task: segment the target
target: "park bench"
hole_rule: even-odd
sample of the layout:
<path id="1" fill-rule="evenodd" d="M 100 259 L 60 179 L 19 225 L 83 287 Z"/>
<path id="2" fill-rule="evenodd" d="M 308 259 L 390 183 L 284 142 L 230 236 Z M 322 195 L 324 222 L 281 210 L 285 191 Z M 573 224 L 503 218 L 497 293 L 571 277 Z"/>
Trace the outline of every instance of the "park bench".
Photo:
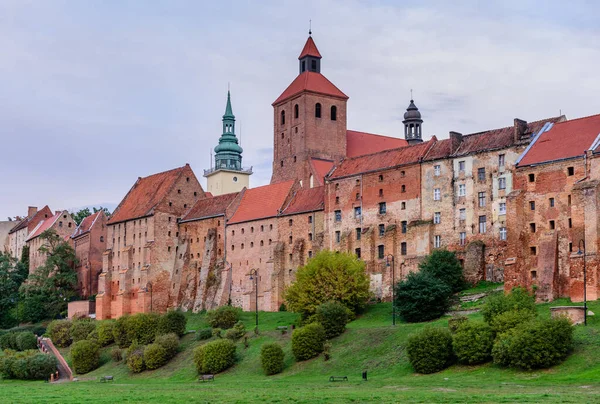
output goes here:
<path id="1" fill-rule="evenodd" d="M 288 326 L 278 326 L 276 329 L 282 333 L 280 334 L 286 334 L 288 329 Z"/>
<path id="2" fill-rule="evenodd" d="M 112 376 L 103 376 L 101 377 L 100 378 L 100 382 L 105 382 L 114 381 L 114 377 Z"/>
<path id="3" fill-rule="evenodd" d="M 206 381 L 214 381 L 214 375 L 212 374 L 204 374 L 199 376 L 199 381 L 205 382 Z"/>
<path id="4" fill-rule="evenodd" d="M 348 377 L 346 376 L 330 376 L 329 380 L 330 382 L 343 381 L 348 381 Z"/>

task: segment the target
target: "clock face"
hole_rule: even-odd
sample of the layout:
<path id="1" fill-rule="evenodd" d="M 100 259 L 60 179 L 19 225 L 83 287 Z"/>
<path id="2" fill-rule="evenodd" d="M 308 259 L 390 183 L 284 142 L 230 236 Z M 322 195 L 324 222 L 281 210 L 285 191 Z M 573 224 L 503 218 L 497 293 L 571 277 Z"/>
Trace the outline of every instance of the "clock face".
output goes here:
<path id="1" fill-rule="evenodd" d="M 233 182 L 237 182 L 238 180 L 238 179 L 235 175 L 233 178 Z"/>

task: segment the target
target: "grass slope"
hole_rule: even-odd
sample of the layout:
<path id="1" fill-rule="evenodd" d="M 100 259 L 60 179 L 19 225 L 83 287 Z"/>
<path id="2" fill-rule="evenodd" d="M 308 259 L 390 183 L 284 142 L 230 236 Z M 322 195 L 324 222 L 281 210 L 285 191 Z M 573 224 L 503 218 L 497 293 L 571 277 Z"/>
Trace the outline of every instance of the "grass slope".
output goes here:
<path id="1" fill-rule="evenodd" d="M 102 403 L 129 402 L 154 402 L 167 403 L 186 402 L 235 403 L 258 402 L 482 402 L 578 402 L 600 402 L 600 320 L 597 316 L 589 318 L 589 327 L 577 326 L 575 333 L 575 351 L 563 364 L 544 371 L 524 372 L 500 368 L 491 364 L 480 366 L 455 366 L 434 375 L 419 375 L 414 373 L 407 360 L 405 346 L 408 336 L 427 324 L 398 324 L 394 329 L 391 325 L 391 304 L 379 304 L 370 307 L 366 313 L 350 324 L 343 335 L 333 340 L 332 360 L 325 362 L 322 357 L 296 364 L 291 354 L 290 334 L 283 335 L 274 328 L 295 322 L 297 316 L 292 313 L 260 313 L 261 336 L 251 338 L 249 348 L 245 349 L 242 343 L 238 344 L 239 361 L 232 369 L 216 376 L 215 382 L 199 383 L 191 357 L 192 348 L 203 342 L 195 342 L 193 333 L 182 338 L 183 350 L 169 364 L 155 371 L 131 375 L 123 364 L 116 364 L 109 360 L 110 347 L 103 352 L 103 365 L 95 371 L 81 377 L 79 382 L 49 385 L 42 382 L 0 381 L 0 402 L 48 402 L 75 403 L 92 401 Z M 276 341 L 282 345 L 286 354 L 286 368 L 282 374 L 268 377 L 263 375 L 259 359 L 260 346 L 267 341 Z M 539 306 L 540 317 L 549 317 L 549 306 L 573 304 L 564 299 Z M 202 315 L 190 315 L 188 327 L 194 329 L 207 326 Z M 351 381 L 345 383 L 328 383 L 329 375 L 347 375 Z M 254 313 L 244 313 L 243 320 L 250 330 L 254 325 Z M 102 375 L 114 375 L 115 383 L 100 383 L 96 380 Z M 446 327 L 448 318 L 443 318 L 428 324 Z M 590 309 L 600 314 L 600 302 L 591 302 Z M 369 382 L 360 381 L 362 370 L 368 370 Z M 482 320 L 479 313 L 469 316 L 474 320 Z"/>

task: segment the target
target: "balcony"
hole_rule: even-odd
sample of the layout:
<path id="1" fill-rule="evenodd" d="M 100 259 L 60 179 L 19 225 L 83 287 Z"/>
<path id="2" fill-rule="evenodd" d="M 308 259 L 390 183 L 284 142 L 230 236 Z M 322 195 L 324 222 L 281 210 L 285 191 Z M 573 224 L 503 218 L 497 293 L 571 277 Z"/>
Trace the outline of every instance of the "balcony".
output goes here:
<path id="1" fill-rule="evenodd" d="M 204 176 L 207 176 L 215 172 L 220 170 L 225 171 L 240 173 L 247 174 L 253 174 L 253 170 L 252 172 L 253 167 L 252 166 L 250 167 L 243 167 L 240 169 L 236 169 L 224 167 L 219 168 L 215 167 L 207 170 L 205 168 L 204 172 Z"/>

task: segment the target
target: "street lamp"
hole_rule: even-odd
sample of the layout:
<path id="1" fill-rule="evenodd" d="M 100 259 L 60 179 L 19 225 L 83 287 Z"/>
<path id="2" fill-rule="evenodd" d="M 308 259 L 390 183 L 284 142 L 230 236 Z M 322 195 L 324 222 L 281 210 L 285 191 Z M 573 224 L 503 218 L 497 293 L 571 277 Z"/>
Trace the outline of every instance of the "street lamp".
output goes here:
<path id="1" fill-rule="evenodd" d="M 153 310 L 152 302 L 152 298 L 153 286 L 151 282 L 148 282 L 146 286 L 146 291 L 149 291 L 150 293 L 150 312 L 154 311 Z"/>
<path id="2" fill-rule="evenodd" d="M 395 307 L 395 294 L 394 290 L 395 274 L 395 260 L 394 255 L 390 254 L 389 253 L 386 257 L 386 267 L 390 267 L 390 261 L 391 259 L 392 275 L 391 281 L 392 295 L 392 299 L 393 319 L 393 325 L 395 326 L 396 322 Z"/>
<path id="3" fill-rule="evenodd" d="M 584 281 L 583 279 L 584 286 L 583 290 L 584 306 L 584 325 L 587 326 L 587 299 L 586 292 L 587 288 L 586 265 L 586 249 L 585 242 L 582 238 L 578 244 L 578 250 L 577 254 L 579 255 L 583 254 L 583 269 Z M 581 248 L 581 247 L 583 244 L 583 252 Z"/>
<path id="4" fill-rule="evenodd" d="M 258 331 L 258 270 L 259 269 L 255 268 L 250 270 L 250 280 L 254 280 L 255 282 L 255 317 L 256 331 Z"/>

